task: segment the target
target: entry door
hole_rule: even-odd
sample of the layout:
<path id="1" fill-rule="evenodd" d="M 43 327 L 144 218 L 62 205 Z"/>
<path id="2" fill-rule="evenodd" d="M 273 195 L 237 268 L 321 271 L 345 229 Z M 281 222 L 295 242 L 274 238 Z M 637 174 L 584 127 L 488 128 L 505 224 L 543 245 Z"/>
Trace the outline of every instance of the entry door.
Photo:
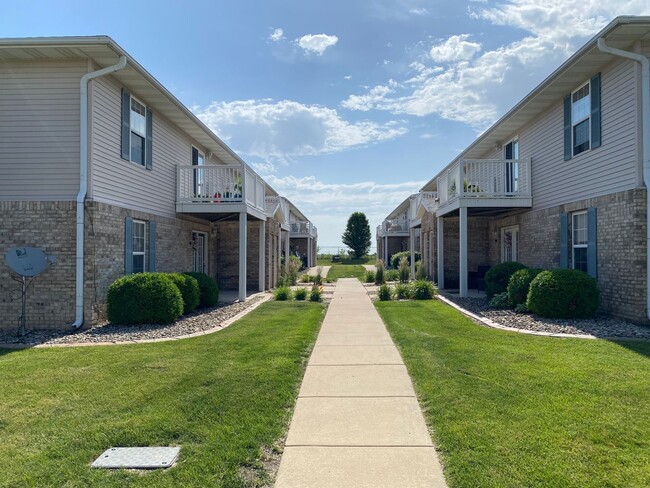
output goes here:
<path id="1" fill-rule="evenodd" d="M 517 261 L 518 257 L 518 238 L 519 230 L 518 226 L 514 226 L 510 227 L 502 228 L 501 233 L 501 262 L 506 262 Z"/>
<path id="2" fill-rule="evenodd" d="M 505 190 L 507 193 L 518 192 L 518 162 L 513 162 L 519 160 L 519 155 L 518 140 L 516 139 L 506 144 L 504 148 L 504 158 L 509 161 L 505 163 Z"/>
<path id="3" fill-rule="evenodd" d="M 193 271 L 198 272 L 202 272 L 207 274 L 208 270 L 207 265 L 207 237 L 205 233 L 201 232 L 193 232 L 193 239 L 194 243 L 193 252 Z"/>

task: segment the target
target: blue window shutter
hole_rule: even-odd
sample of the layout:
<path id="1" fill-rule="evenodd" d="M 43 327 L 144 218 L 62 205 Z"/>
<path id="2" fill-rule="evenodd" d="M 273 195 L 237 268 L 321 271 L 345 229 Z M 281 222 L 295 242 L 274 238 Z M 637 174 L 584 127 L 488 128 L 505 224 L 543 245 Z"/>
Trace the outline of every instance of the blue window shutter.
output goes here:
<path id="1" fill-rule="evenodd" d="M 597 278 L 597 208 L 588 208 L 587 213 L 587 271 L 590 276 Z"/>
<path id="2" fill-rule="evenodd" d="M 593 149 L 601 146 L 601 76 L 598 72 L 591 80 L 591 91 L 590 89 L 591 99 L 591 148 Z"/>
<path id="3" fill-rule="evenodd" d="M 131 96 L 126 90 L 122 89 L 121 96 L 122 101 L 121 112 L 121 156 L 123 159 L 130 160 L 130 103 Z"/>
<path id="4" fill-rule="evenodd" d="M 149 271 L 153 273 L 156 269 L 155 264 L 155 235 L 156 223 L 152 221 L 149 221 L 149 242 L 148 240 L 149 248 Z"/>
<path id="5" fill-rule="evenodd" d="M 567 95 L 564 99 L 564 161 L 572 159 L 572 140 L 571 105 L 571 95 Z"/>
<path id="6" fill-rule="evenodd" d="M 127 216 L 125 219 L 125 252 L 124 256 L 125 272 L 126 275 L 133 273 L 133 219 Z"/>
<path id="7" fill-rule="evenodd" d="M 147 170 L 152 170 L 152 119 L 152 112 L 147 107 L 146 112 L 146 131 L 145 154 L 145 166 Z"/>
<path id="8" fill-rule="evenodd" d="M 568 239 L 568 214 L 563 212 L 560 216 L 560 268 L 569 268 L 569 263 L 568 256 L 569 258 Z"/>

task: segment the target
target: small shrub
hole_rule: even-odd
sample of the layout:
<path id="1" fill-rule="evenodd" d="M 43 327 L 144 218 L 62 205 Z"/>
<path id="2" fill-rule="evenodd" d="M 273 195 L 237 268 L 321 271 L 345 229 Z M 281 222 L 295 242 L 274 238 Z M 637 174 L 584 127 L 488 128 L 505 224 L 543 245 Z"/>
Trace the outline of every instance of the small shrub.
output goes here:
<path id="1" fill-rule="evenodd" d="M 416 263 L 416 268 L 415 279 L 418 280 L 428 280 L 428 273 L 426 268 L 421 261 Z"/>
<path id="2" fill-rule="evenodd" d="M 312 277 L 309 274 L 305 273 L 301 276 L 301 282 L 304 283 L 309 283 L 312 281 Z"/>
<path id="3" fill-rule="evenodd" d="M 530 284 L 535 277 L 543 270 L 538 268 L 525 268 L 517 271 L 510 277 L 507 288 L 509 298 L 511 305 L 516 306 L 526 302 Z"/>
<path id="4" fill-rule="evenodd" d="M 397 270 L 390 270 L 386 271 L 386 281 L 389 282 L 394 282 L 399 280 L 399 271 Z"/>
<path id="5" fill-rule="evenodd" d="M 385 266 L 383 260 L 379 260 L 376 262 L 375 285 L 380 285 L 384 283 L 385 281 Z"/>
<path id="6" fill-rule="evenodd" d="M 322 290 L 320 286 L 317 285 L 313 285 L 310 294 L 310 301 L 315 302 L 320 302 L 322 298 Z"/>
<path id="7" fill-rule="evenodd" d="M 308 296 L 308 292 L 307 288 L 302 287 L 295 290 L 294 295 L 295 300 L 302 301 L 306 300 L 307 294 Z"/>
<path id="8" fill-rule="evenodd" d="M 488 304 L 490 308 L 501 309 L 510 308 L 510 303 L 509 298 L 507 292 L 502 292 L 495 295 L 490 299 Z"/>
<path id="9" fill-rule="evenodd" d="M 400 262 L 403 257 L 407 258 L 408 265 L 410 266 L 411 255 L 410 251 L 404 251 L 393 254 L 390 259 L 392 268 L 394 269 L 398 269 Z M 416 263 L 421 260 L 421 254 L 419 251 L 415 251 L 414 256 L 415 254 L 415 259 Z"/>
<path id="10" fill-rule="evenodd" d="M 292 296 L 292 290 L 287 286 L 280 286 L 275 289 L 274 294 L 274 299 L 278 301 L 282 301 L 291 300 Z"/>
<path id="11" fill-rule="evenodd" d="M 183 314 L 187 314 L 196 309 L 200 302 L 200 288 L 197 279 L 185 274 L 179 273 L 167 273 L 166 275 L 171 279 L 178 288 L 181 293 L 184 304 Z"/>
<path id="12" fill-rule="evenodd" d="M 379 289 L 378 292 L 378 297 L 380 301 L 390 301 L 392 296 L 392 289 L 386 284 L 382 284 Z"/>
<path id="13" fill-rule="evenodd" d="M 365 282 L 368 283 L 374 283 L 376 278 L 376 274 L 374 271 L 370 270 L 366 270 Z"/>
<path id="14" fill-rule="evenodd" d="M 530 285 L 526 306 L 535 314 L 553 318 L 584 318 L 593 316 L 599 305 L 599 292 L 595 279 L 580 270 L 568 269 L 558 269 L 549 271 L 543 271 L 534 278 Z"/>
<path id="15" fill-rule="evenodd" d="M 530 313 L 530 310 L 525 303 L 520 303 L 515 306 L 515 312 L 524 314 L 526 313 Z"/>
<path id="16" fill-rule="evenodd" d="M 497 294 L 507 291 L 507 287 L 511 276 L 518 270 L 526 268 L 526 266 L 517 262 L 504 262 L 494 266 L 488 270 L 485 276 L 486 289 L 488 300 Z"/>
<path id="17" fill-rule="evenodd" d="M 322 285 L 322 267 L 320 266 L 318 266 L 316 270 L 318 272 L 317 273 L 313 280 L 314 285 L 318 286 Z"/>
<path id="18" fill-rule="evenodd" d="M 395 295 L 398 300 L 403 299 L 410 299 L 413 293 L 411 285 L 408 283 L 398 283 L 395 287 Z"/>
<path id="19" fill-rule="evenodd" d="M 196 279 L 198 283 L 200 293 L 199 308 L 213 307 L 218 304 L 219 298 L 219 291 L 215 280 L 206 274 L 201 272 L 188 272 L 183 273 Z"/>
<path id="20" fill-rule="evenodd" d="M 437 290 L 433 283 L 427 280 L 415 280 L 412 285 L 412 295 L 414 299 L 419 300 L 426 300 L 431 299 L 437 294 Z"/>
<path id="21" fill-rule="evenodd" d="M 399 281 L 402 283 L 408 283 L 410 276 L 410 268 L 408 260 L 404 257 L 400 260 L 399 265 L 399 270 L 398 268 L 399 276 Z"/>
<path id="22" fill-rule="evenodd" d="M 180 291 L 171 279 L 164 273 L 138 273 L 119 278 L 109 286 L 107 300 L 107 313 L 108 319 L 111 323 L 128 325 L 139 324 L 157 324 L 170 323 L 177 319 L 183 312 L 183 299 Z"/>

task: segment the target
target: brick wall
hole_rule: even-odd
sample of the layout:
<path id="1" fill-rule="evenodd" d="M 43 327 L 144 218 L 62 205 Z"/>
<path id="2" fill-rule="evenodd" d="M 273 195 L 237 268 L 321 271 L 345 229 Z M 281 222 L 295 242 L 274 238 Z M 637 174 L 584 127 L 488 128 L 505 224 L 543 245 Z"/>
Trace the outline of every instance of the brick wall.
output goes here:
<path id="1" fill-rule="evenodd" d="M 234 290 L 238 289 L 239 283 L 239 219 L 231 221 L 216 222 L 217 230 L 217 252 L 216 277 L 220 288 Z M 259 290 L 259 240 L 260 222 L 248 219 L 247 227 L 247 290 Z"/>

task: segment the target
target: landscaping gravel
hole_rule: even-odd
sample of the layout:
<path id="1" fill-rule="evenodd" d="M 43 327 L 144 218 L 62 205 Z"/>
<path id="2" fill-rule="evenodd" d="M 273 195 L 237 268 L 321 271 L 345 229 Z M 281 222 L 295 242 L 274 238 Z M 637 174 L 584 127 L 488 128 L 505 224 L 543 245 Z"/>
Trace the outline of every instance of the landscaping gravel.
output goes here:
<path id="1" fill-rule="evenodd" d="M 106 323 L 91 328 L 78 331 L 62 331 L 38 330 L 30 331 L 23 337 L 17 336 L 15 332 L 0 334 L 0 344 L 25 345 L 46 345 L 92 343 L 126 343 L 141 340 L 170 339 L 206 331 L 219 327 L 227 320 L 249 308 L 264 298 L 263 296 L 255 296 L 243 303 L 239 302 L 221 302 L 215 307 L 194 312 L 185 316 L 170 324 L 147 324 L 123 326 Z"/>
<path id="2" fill-rule="evenodd" d="M 489 309 L 487 298 L 479 297 L 462 298 L 451 294 L 443 294 L 443 296 L 463 308 L 479 316 L 487 318 L 503 326 L 538 332 L 572 334 L 586 334 L 604 338 L 629 338 L 650 340 L 650 326 L 639 326 L 623 320 L 604 316 L 597 316 L 591 319 L 551 319 L 523 313 L 516 313 L 512 310 L 505 310 Z"/>

